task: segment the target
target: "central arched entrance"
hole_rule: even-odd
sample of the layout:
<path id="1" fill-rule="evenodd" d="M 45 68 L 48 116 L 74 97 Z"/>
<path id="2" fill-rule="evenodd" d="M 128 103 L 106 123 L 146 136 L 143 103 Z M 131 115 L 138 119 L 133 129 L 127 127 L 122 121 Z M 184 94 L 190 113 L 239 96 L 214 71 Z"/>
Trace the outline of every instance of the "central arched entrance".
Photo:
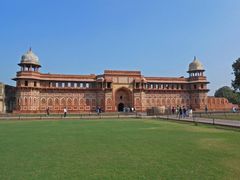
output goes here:
<path id="1" fill-rule="evenodd" d="M 133 107 L 132 98 L 133 100 L 132 96 L 132 92 L 127 88 L 123 87 L 118 89 L 115 91 L 115 110 L 119 112 L 123 112 L 127 109 L 129 109 Z"/>
<path id="2" fill-rule="evenodd" d="M 123 103 L 119 103 L 118 106 L 118 112 L 123 112 L 124 110 L 124 104 Z"/>

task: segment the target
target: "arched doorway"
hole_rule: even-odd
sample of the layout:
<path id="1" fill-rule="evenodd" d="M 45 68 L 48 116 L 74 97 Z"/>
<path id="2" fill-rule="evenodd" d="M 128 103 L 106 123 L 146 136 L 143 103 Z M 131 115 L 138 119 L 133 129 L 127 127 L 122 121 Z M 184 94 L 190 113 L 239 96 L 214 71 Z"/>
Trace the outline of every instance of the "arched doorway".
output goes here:
<path id="1" fill-rule="evenodd" d="M 132 96 L 132 92 L 127 88 L 123 87 L 118 89 L 115 91 L 115 110 L 119 112 L 123 112 L 124 110 L 124 108 L 131 108 L 133 107 Z"/>
<path id="2" fill-rule="evenodd" d="M 123 112 L 124 110 L 124 104 L 123 103 L 119 103 L 118 106 L 118 112 Z"/>

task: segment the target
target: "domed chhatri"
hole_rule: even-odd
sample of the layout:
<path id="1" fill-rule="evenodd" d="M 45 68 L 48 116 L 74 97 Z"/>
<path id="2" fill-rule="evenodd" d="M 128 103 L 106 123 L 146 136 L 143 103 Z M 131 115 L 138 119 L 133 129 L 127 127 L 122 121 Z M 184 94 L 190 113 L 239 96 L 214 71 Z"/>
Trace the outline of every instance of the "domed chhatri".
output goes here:
<path id="1" fill-rule="evenodd" d="M 19 64 L 30 64 L 40 66 L 39 60 L 38 56 L 34 54 L 31 48 L 23 55 L 22 55 L 21 59 L 21 63 Z"/>
<path id="2" fill-rule="evenodd" d="M 194 58 L 193 63 L 192 61 L 189 65 L 189 68 L 188 72 L 200 71 L 204 71 L 203 65 L 202 64 L 196 57 L 195 55 Z"/>
<path id="3" fill-rule="evenodd" d="M 38 56 L 37 56 L 33 53 L 31 47 L 23 56 L 22 54 L 21 61 L 18 65 L 21 67 L 21 71 L 31 71 L 38 72 L 41 67 L 41 65 L 40 65 Z"/>

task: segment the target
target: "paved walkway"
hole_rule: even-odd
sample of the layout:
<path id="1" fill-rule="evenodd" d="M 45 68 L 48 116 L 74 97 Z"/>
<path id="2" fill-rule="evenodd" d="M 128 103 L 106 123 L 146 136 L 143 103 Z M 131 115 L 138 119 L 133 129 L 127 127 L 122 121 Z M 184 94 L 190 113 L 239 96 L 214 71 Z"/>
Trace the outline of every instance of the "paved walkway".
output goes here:
<path id="1" fill-rule="evenodd" d="M 181 118 L 179 120 L 179 118 L 175 116 L 177 115 L 171 115 L 167 116 L 159 116 L 165 119 L 171 119 L 179 121 L 196 122 L 208 124 L 220 125 L 232 127 L 236 127 L 240 128 L 240 120 L 235 120 L 219 119 L 207 118 L 197 117 L 193 117 L 189 118 L 191 117 Z"/>

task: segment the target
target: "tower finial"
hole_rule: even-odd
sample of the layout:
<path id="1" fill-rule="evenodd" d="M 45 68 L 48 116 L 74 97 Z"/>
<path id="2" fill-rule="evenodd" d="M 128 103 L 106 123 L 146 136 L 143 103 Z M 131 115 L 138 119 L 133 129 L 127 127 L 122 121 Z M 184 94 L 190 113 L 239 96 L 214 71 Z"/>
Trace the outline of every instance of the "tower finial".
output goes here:
<path id="1" fill-rule="evenodd" d="M 197 60 L 196 56 L 194 56 L 194 60 Z"/>
<path id="2" fill-rule="evenodd" d="M 30 45 L 29 51 L 32 51 L 32 49 Z"/>

